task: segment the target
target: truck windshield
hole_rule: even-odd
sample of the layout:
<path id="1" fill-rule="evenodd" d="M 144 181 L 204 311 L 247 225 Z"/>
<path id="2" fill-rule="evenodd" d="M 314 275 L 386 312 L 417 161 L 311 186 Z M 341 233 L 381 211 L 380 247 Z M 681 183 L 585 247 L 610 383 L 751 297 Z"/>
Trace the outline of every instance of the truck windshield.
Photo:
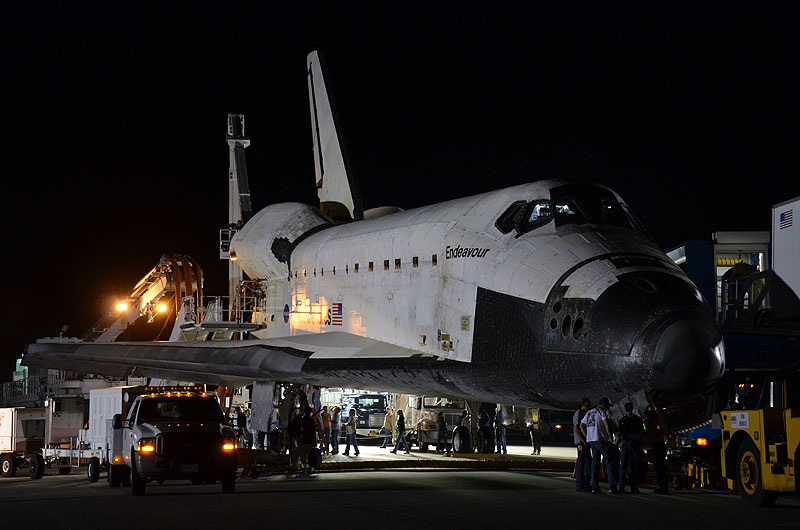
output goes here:
<path id="1" fill-rule="evenodd" d="M 223 415 L 218 403 L 215 398 L 207 397 L 173 397 L 166 396 L 150 398 L 142 401 L 138 416 L 138 423 L 175 420 L 187 420 L 223 421 Z"/>
<path id="2" fill-rule="evenodd" d="M 383 411 L 386 407 L 386 400 L 385 396 L 360 396 L 355 399 L 355 402 L 359 408 L 374 410 L 379 410 Z"/>

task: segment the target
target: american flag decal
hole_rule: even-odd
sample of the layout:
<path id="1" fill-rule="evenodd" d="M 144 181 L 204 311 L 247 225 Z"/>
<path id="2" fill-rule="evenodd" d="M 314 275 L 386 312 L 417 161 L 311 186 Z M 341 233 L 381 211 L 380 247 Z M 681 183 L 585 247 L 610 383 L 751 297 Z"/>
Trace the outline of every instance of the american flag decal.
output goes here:
<path id="1" fill-rule="evenodd" d="M 779 227 L 781 230 L 792 226 L 793 220 L 793 210 L 787 210 L 787 211 L 780 213 L 779 222 Z"/>
<path id="2" fill-rule="evenodd" d="M 335 325 L 342 326 L 342 303 L 333 303 L 331 310 L 331 325 Z"/>

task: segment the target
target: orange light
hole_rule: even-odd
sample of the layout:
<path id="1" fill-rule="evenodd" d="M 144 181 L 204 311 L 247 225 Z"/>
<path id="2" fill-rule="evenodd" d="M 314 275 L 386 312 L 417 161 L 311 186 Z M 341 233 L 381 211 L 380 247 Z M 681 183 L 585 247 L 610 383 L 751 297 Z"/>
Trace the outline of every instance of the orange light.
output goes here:
<path id="1" fill-rule="evenodd" d="M 708 441 L 707 438 L 698 438 L 696 441 L 697 445 L 700 446 L 706 446 L 708 445 Z"/>
<path id="2" fill-rule="evenodd" d="M 149 453 L 150 452 L 154 452 L 155 449 L 153 445 L 143 445 L 140 450 L 143 452 Z"/>
<path id="3" fill-rule="evenodd" d="M 118 463 L 122 460 L 117 456 L 116 455 L 113 459 L 114 464 L 115 463 Z"/>
<path id="4" fill-rule="evenodd" d="M 127 311 L 128 307 L 127 303 L 123 301 L 120 301 L 115 305 L 115 309 L 119 312 L 123 312 Z"/>
<path id="5" fill-rule="evenodd" d="M 225 451 L 231 451 L 235 449 L 235 444 L 231 443 L 225 443 L 224 445 L 223 443 L 222 449 Z"/>
<path id="6" fill-rule="evenodd" d="M 560 429 L 563 427 L 559 424 L 556 424 L 555 427 L 556 429 Z"/>
<path id="7" fill-rule="evenodd" d="M 163 303 L 159 303 L 158 305 L 157 303 L 156 310 L 161 313 L 168 311 L 167 310 L 167 305 Z"/>

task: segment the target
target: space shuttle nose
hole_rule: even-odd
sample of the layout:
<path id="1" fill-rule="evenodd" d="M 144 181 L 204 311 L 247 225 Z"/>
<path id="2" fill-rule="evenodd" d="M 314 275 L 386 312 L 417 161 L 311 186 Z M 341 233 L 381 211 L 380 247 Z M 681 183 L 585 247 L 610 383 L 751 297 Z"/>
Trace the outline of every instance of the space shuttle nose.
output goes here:
<path id="1" fill-rule="evenodd" d="M 718 326 L 711 318 L 690 318 L 670 321 L 659 326 L 653 358 L 653 386 L 658 390 L 665 392 L 686 393 L 701 392 L 713 386 L 723 374 L 725 363 L 724 345 Z"/>

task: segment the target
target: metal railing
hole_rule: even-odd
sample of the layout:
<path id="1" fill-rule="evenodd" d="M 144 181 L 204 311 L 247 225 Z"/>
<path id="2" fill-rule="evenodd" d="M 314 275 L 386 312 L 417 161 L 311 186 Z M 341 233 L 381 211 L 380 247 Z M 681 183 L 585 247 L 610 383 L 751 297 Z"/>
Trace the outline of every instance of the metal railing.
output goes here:
<path id="1" fill-rule="evenodd" d="M 43 399 L 47 396 L 57 394 L 57 390 L 62 386 L 66 378 L 66 372 L 62 371 L 54 371 L 46 376 L 40 377 L 31 376 L 17 381 L 7 382 L 2 384 L 0 396 L 0 406 L 5 407 L 17 406 L 37 402 Z"/>

